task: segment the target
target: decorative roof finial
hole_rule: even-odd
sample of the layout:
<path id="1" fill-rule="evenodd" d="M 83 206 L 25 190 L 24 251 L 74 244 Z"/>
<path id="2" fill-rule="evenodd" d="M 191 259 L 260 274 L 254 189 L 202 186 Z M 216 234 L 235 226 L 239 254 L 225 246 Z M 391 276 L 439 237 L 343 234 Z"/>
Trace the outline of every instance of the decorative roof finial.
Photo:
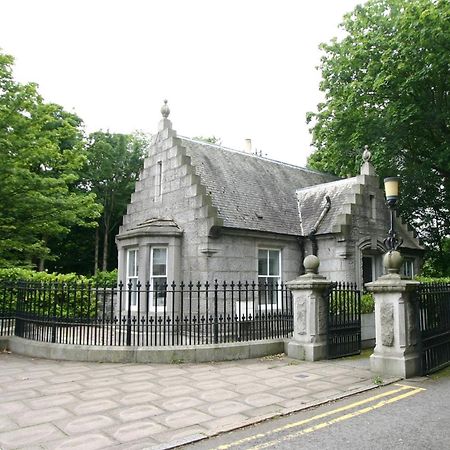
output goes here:
<path id="1" fill-rule="evenodd" d="M 170 113 L 170 109 L 167 104 L 168 102 L 168 100 L 166 99 L 164 100 L 164 104 L 161 108 L 161 113 L 163 117 L 164 118 L 168 118 L 168 117 Z"/>
<path id="2" fill-rule="evenodd" d="M 364 162 L 368 162 L 371 161 L 372 155 L 372 154 L 369 150 L 369 149 L 368 145 L 365 145 L 364 150 L 362 157 Z"/>

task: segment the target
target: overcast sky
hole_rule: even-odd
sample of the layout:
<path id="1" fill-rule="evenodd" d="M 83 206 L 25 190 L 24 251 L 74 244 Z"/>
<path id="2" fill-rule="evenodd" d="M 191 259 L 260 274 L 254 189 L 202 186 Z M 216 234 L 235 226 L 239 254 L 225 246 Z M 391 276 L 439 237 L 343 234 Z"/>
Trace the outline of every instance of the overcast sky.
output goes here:
<path id="1" fill-rule="evenodd" d="M 253 146 L 271 158 L 303 166 L 311 150 L 311 139 L 305 120 L 305 112 L 314 110 L 321 97 L 319 90 L 320 73 L 315 68 L 320 62 L 319 44 L 339 34 L 338 27 L 344 13 L 351 11 L 361 0 L 131 0 L 2 0 L 0 12 L 0 49 L 16 57 L 15 74 L 17 80 L 37 82 L 45 99 L 62 105 L 68 110 L 74 110 L 84 121 L 88 132 L 100 129 L 124 133 L 140 130 L 150 133 L 156 132 L 163 99 L 168 98 L 174 128 L 183 136 L 214 135 L 221 138 L 223 145 L 242 150 L 245 138 L 252 138 Z"/>

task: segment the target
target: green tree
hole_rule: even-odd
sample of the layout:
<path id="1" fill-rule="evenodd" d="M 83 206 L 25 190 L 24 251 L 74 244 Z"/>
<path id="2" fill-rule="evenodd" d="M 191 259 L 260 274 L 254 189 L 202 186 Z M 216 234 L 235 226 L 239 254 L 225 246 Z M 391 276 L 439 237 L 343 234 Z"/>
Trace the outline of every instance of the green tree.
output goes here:
<path id="1" fill-rule="evenodd" d="M 98 222 L 93 246 L 94 250 L 94 273 L 99 269 L 99 249 L 102 248 L 102 270 L 107 270 L 112 267 L 109 263 L 111 248 L 115 248 L 115 242 L 110 238 L 116 234 L 135 186 L 139 173 L 143 166 L 144 153 L 148 143 L 147 137 L 143 134 L 125 135 L 99 131 L 89 135 L 87 150 L 87 158 L 81 188 L 89 192 L 96 193 L 97 201 L 102 205 L 103 210 Z"/>
<path id="2" fill-rule="evenodd" d="M 35 84 L 20 84 L 14 80 L 12 70 L 14 61 L 12 57 L 0 52 L 0 247 L 0 266 L 29 265 L 37 264 L 43 270 L 44 260 L 53 258 L 49 253 L 49 243 L 58 236 L 69 232 L 72 226 L 95 226 L 95 219 L 100 212 L 93 193 L 80 193 L 73 189 L 79 176 L 79 172 L 85 161 L 81 119 L 74 114 L 66 112 L 60 105 L 45 103 L 39 94 Z"/>
<path id="3" fill-rule="evenodd" d="M 400 207 L 403 217 L 419 231 L 419 235 L 443 262 L 446 258 L 442 239 L 450 234 L 450 107 L 449 103 L 450 81 L 450 2 L 446 0 L 370 0 L 344 17 L 342 27 L 347 33 L 342 40 L 335 39 L 320 46 L 324 52 L 321 62 L 322 81 L 319 88 L 325 93 L 325 99 L 314 113 L 308 113 L 307 122 L 312 124 L 313 145 L 318 149 L 309 158 L 309 166 L 343 176 L 357 173 L 363 146 L 367 143 L 374 154 L 374 163 L 381 176 L 399 174 L 402 179 L 402 195 Z"/>

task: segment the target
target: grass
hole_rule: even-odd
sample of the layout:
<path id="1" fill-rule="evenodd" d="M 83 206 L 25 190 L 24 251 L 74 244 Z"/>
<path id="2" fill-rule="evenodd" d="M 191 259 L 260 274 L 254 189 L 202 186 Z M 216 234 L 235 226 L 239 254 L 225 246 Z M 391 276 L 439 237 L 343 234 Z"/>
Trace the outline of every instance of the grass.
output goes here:
<path id="1" fill-rule="evenodd" d="M 365 359 L 370 357 L 370 356 L 373 352 L 373 348 L 368 348 L 366 349 L 362 349 L 360 354 L 356 355 L 354 355 L 342 358 L 342 359 L 349 360 Z"/>
<path id="2" fill-rule="evenodd" d="M 430 378 L 434 380 L 438 380 L 444 378 L 450 377 L 450 366 L 447 366 L 447 367 L 440 370 L 428 376 L 430 377 Z"/>

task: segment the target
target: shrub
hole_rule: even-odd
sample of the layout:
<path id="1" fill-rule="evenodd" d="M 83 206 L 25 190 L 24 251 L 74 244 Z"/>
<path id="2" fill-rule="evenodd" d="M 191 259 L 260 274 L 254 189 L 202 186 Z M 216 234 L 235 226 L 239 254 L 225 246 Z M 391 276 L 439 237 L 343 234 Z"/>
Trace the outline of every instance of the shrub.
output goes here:
<path id="1" fill-rule="evenodd" d="M 361 297 L 361 312 L 362 314 L 373 313 L 374 311 L 374 298 L 372 293 L 366 292 Z"/>

